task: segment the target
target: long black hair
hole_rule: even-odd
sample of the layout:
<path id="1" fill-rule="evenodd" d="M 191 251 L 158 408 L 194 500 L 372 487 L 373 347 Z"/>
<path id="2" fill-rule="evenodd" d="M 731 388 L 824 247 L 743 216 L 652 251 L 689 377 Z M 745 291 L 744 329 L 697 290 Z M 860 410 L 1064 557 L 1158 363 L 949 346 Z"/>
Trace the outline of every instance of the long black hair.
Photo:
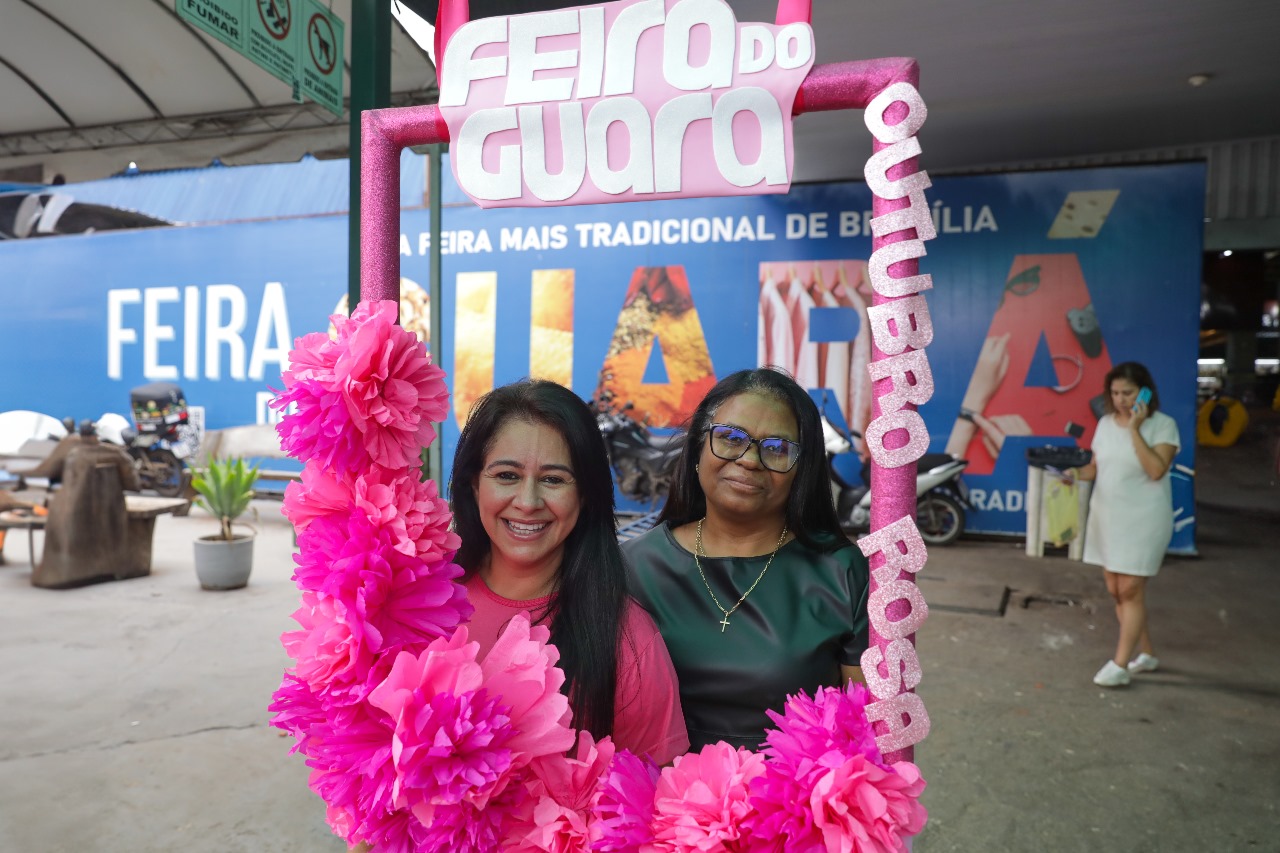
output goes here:
<path id="1" fill-rule="evenodd" d="M 1119 379 L 1127 380 L 1139 388 L 1146 387 L 1151 390 L 1152 396 L 1148 406 L 1149 413 L 1153 413 L 1159 410 L 1159 393 L 1153 378 L 1149 370 L 1141 363 L 1130 361 L 1115 365 L 1106 375 L 1104 381 L 1104 410 L 1109 413 L 1114 413 L 1115 409 L 1111 397 L 1111 386 L 1114 380 Z"/>
<path id="2" fill-rule="evenodd" d="M 786 506 L 786 527 L 805 544 L 820 551 L 830 551 L 850 543 L 840 528 L 833 502 L 819 412 L 811 398 L 790 376 L 772 366 L 735 372 L 717 383 L 706 395 L 693 413 L 687 426 L 685 444 L 673 476 L 668 498 L 659 518 L 674 527 L 696 521 L 706 516 L 706 500 L 696 469 L 706 437 L 718 409 L 731 398 L 747 392 L 775 399 L 787 405 L 795 418 L 799 433 L 800 455 Z"/>
<path id="3" fill-rule="evenodd" d="M 627 594 L 624 565 L 616 534 L 613 484 L 605 446 L 592 411 L 576 394 L 552 381 L 526 379 L 495 389 L 478 400 L 472 408 L 456 448 L 450 484 L 450 503 L 461 544 L 456 560 L 470 579 L 490 552 L 491 542 L 480 517 L 476 495 L 477 481 L 487 455 L 501 428 L 513 418 L 554 428 L 566 442 L 581 505 L 577 523 L 565 541 L 562 560 L 553 582 L 552 604 L 538 621 L 550 618 L 550 638 L 561 654 L 559 665 L 567 675 L 563 689 L 572 704 L 575 727 L 589 731 L 596 739 L 612 734 L 617 676 L 617 658 Z"/>

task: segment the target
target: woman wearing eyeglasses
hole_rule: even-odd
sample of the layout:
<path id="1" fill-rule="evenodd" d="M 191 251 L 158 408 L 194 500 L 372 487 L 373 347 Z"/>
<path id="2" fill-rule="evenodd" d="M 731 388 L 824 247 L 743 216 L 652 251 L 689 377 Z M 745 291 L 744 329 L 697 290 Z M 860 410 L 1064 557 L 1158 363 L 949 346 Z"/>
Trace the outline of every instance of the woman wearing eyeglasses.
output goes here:
<path id="1" fill-rule="evenodd" d="M 734 373 L 717 384 L 697 407 L 658 527 L 625 544 L 631 592 L 656 620 L 675 665 L 692 750 L 722 740 L 736 746 L 758 748 L 770 723 L 765 710 L 782 711 L 787 694 L 863 679 L 858 664 L 867 644 L 868 562 L 840 529 L 833 506 L 818 410 L 800 386 L 777 369 L 761 368 Z"/>

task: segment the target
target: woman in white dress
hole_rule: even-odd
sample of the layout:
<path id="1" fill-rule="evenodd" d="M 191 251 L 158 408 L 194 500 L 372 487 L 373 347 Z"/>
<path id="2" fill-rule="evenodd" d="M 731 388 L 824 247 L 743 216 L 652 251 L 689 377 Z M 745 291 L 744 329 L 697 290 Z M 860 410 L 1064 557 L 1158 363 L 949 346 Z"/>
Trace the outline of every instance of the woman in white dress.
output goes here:
<path id="1" fill-rule="evenodd" d="M 1114 600 L 1120 630 L 1114 658 L 1106 662 L 1094 677 L 1094 683 L 1107 688 L 1128 685 L 1131 673 L 1154 671 L 1158 664 L 1148 631 L 1145 598 L 1146 581 L 1157 574 L 1174 531 L 1169 469 L 1181 444 L 1175 420 L 1160 411 L 1155 384 L 1147 367 L 1133 361 L 1116 365 L 1107 375 L 1104 384 L 1107 414 L 1100 420 L 1092 444 L 1093 462 L 1072 472 L 1079 479 L 1096 480 L 1090 502 L 1083 561 L 1103 567 L 1107 588 Z"/>

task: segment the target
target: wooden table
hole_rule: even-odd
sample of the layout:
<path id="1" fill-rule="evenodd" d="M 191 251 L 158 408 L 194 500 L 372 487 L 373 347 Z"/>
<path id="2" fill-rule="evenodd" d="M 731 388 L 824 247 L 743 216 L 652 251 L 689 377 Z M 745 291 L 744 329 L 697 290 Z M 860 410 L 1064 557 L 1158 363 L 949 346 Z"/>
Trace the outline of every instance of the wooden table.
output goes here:
<path id="1" fill-rule="evenodd" d="M 186 499 L 135 495 L 126 494 L 125 500 L 128 517 L 129 577 L 146 575 L 150 574 L 155 520 L 160 515 L 175 512 L 190 505 Z"/>
<path id="2" fill-rule="evenodd" d="M 45 516 L 19 516 L 13 511 L 8 511 L 0 514 L 0 531 L 5 531 L 13 529 L 26 529 L 28 533 L 30 561 L 33 566 L 35 565 L 34 539 L 34 530 L 38 528 L 43 529 L 45 522 Z M 5 561 L 2 550 L 0 553 L 0 565 L 4 565 Z"/>
<path id="3" fill-rule="evenodd" d="M 150 574 L 150 569 L 155 520 L 160 515 L 176 512 L 190 503 L 184 499 L 125 494 L 125 503 L 128 520 L 128 533 L 130 556 L 130 576 Z M 12 512 L 0 513 L 0 530 L 15 529 L 26 529 L 28 533 L 30 559 L 32 566 L 36 565 L 34 546 L 34 531 L 45 527 L 46 516 L 17 516 Z M 4 555 L 0 552 L 0 566 Z"/>

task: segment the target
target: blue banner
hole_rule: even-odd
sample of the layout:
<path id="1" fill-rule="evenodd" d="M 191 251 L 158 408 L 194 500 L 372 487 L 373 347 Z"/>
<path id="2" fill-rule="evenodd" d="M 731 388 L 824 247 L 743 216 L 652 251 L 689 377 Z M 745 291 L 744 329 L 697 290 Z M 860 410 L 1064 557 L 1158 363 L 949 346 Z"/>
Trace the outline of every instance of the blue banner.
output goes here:
<path id="1" fill-rule="evenodd" d="M 605 388 L 655 428 L 678 426 L 717 378 L 762 362 L 783 365 L 810 388 L 826 388 L 832 414 L 859 431 L 869 416 L 866 262 L 870 254 L 870 193 L 862 182 L 794 187 L 789 195 L 535 210 L 490 210 L 451 204 L 444 212 L 443 351 L 455 408 L 442 434 L 448 460 L 470 403 L 491 387 L 531 374 L 557 379 L 587 398 Z M 1047 444 L 1089 446 L 1098 418 L 1105 373 L 1129 359 L 1148 365 L 1183 438 L 1174 473 L 1175 551 L 1193 551 L 1195 403 L 1204 175 L 1201 163 L 938 178 L 928 193 L 939 232 L 919 266 L 934 279 L 927 296 L 936 334 L 928 353 L 937 391 L 922 411 L 935 451 L 949 450 L 969 459 L 970 531 L 1018 534 L 1025 528 L 1026 447 Z M 150 380 L 175 380 L 213 428 L 270 420 L 267 402 L 293 337 L 324 328 L 346 294 L 346 216 L 331 215 L 215 226 L 152 228 L 0 242 L 6 308 L 0 316 L 0 353 L 9 369 L 0 394 L 0 410 L 22 408 L 78 418 L 128 410 L 128 388 Z M 426 334 L 430 215 L 420 207 L 402 213 L 401 261 L 404 323 Z"/>

